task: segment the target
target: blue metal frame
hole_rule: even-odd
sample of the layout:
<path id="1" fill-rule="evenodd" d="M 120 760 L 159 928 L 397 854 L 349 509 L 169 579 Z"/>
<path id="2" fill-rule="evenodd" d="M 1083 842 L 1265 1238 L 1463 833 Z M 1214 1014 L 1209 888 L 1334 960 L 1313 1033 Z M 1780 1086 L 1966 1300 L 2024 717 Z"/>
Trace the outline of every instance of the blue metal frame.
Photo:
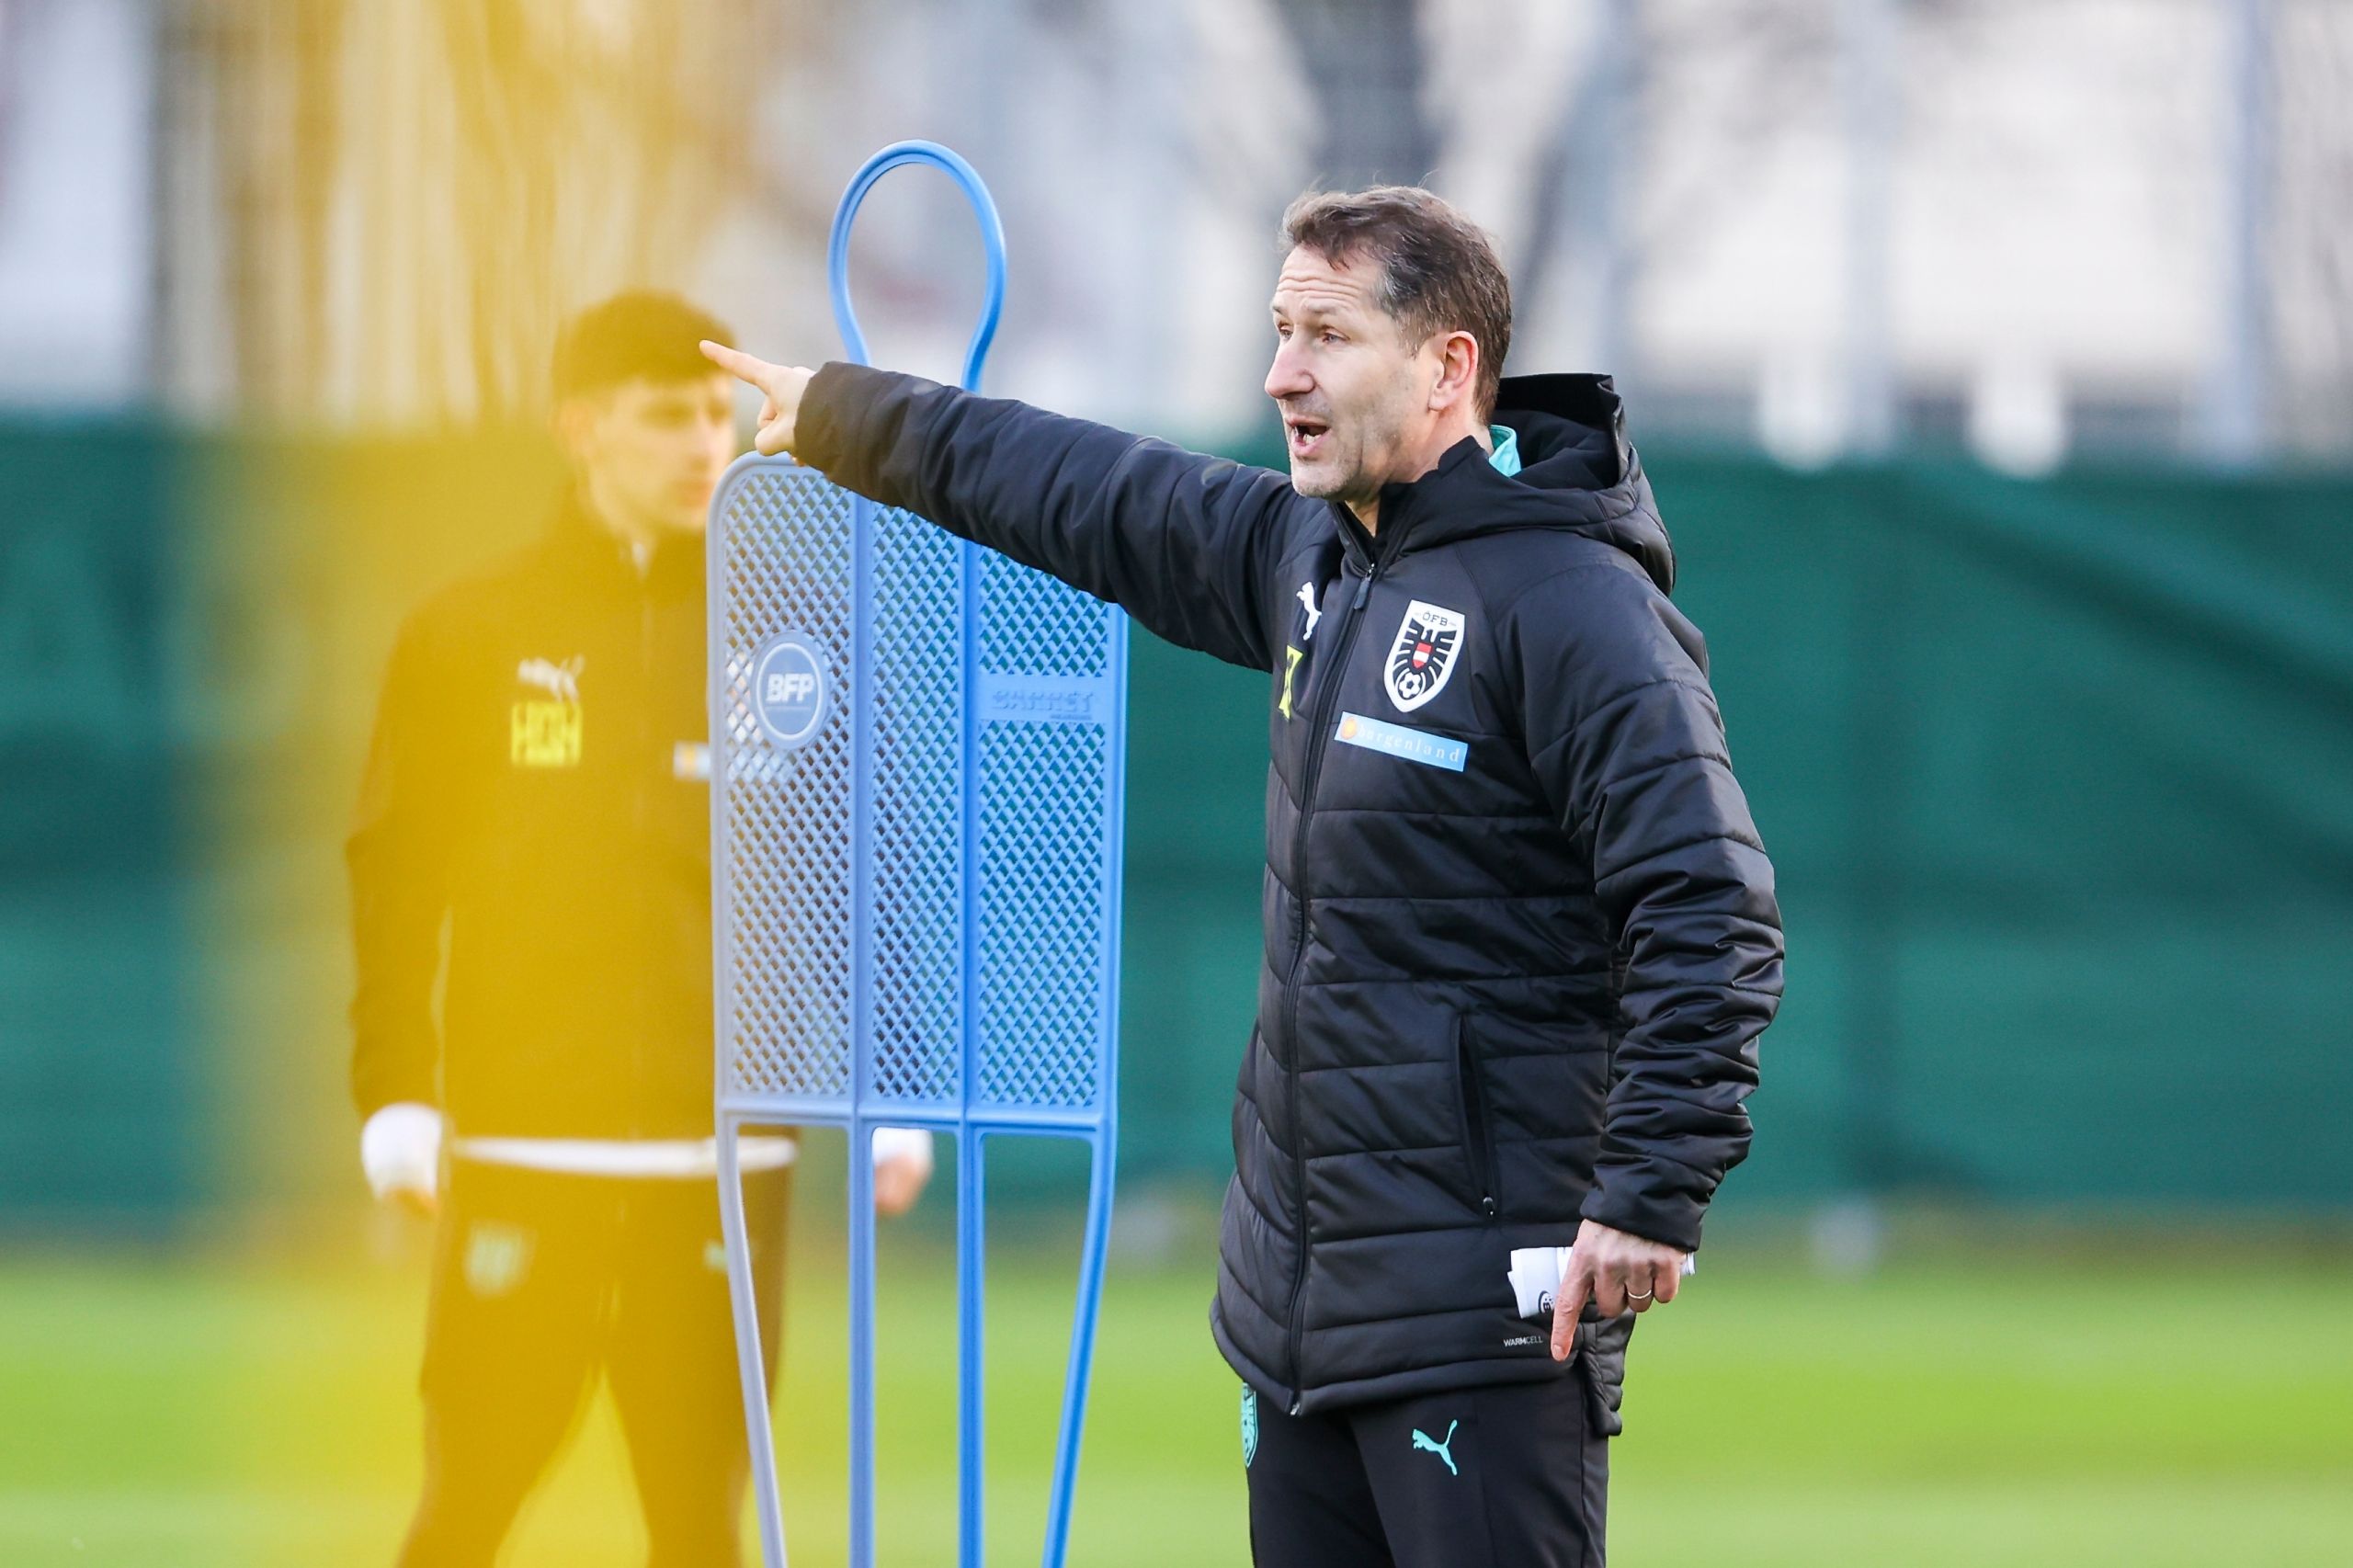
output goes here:
<path id="1" fill-rule="evenodd" d="M 984 363 L 1001 318 L 1006 275 L 1005 241 L 999 215 L 985 185 L 969 163 L 951 150 L 928 141 L 913 140 L 892 144 L 875 154 L 856 173 L 837 208 L 828 241 L 828 276 L 834 315 L 849 363 L 870 364 L 867 342 L 855 314 L 848 286 L 849 242 L 857 213 L 874 186 L 890 170 L 913 164 L 935 166 L 949 175 L 971 203 L 980 225 L 986 261 L 985 296 L 983 312 L 968 347 L 961 383 L 966 390 L 978 391 Z"/>
<path id="2" fill-rule="evenodd" d="M 1065 1555 L 1110 1219 L 1115 1150 L 1119 925 L 1124 764 L 1125 617 L 1106 611 L 1098 628 L 1101 674 L 1063 683 L 1102 690 L 1093 921 L 1079 937 L 1096 960 L 1084 1105 L 1041 1089 L 1036 1104 L 992 1093 L 984 1080 L 984 1050 L 1075 1053 L 1068 1043 L 991 1031 L 983 943 L 988 935 L 993 864 L 985 851 L 986 810 L 1013 790 L 988 794 L 990 717 L 983 710 L 984 648 L 995 617 L 1059 613 L 1034 585 L 1018 582 L 993 603 L 988 553 L 966 540 L 957 546 L 960 727 L 955 878 L 958 1003 L 954 1100 L 908 1098 L 876 1081 L 875 938 L 878 890 L 877 709 L 878 626 L 892 614 L 878 580 L 881 513 L 870 501 L 846 496 L 789 459 L 743 458 L 729 471 L 712 502 L 710 536 L 712 807 L 719 1149 L 722 1221 L 763 1547 L 771 1568 L 787 1562 L 741 1186 L 739 1134 L 751 1124 L 844 1125 L 849 1135 L 850 1355 L 850 1563 L 870 1568 L 874 1553 L 874 1233 L 871 1134 L 879 1125 L 925 1127 L 958 1137 L 959 1563 L 974 1568 L 984 1559 L 984 1142 L 996 1133 L 1077 1138 L 1091 1151 L 1088 1200 L 1043 1562 L 1060 1568 Z M 730 564 L 737 508 L 754 511 L 760 494 L 845 517 L 850 534 L 849 700 L 826 716 L 824 726 L 848 724 L 848 1062 L 844 1093 L 747 1088 L 738 1051 L 737 999 L 751 967 L 738 951 L 756 918 L 736 907 L 743 836 L 735 822 L 736 780 L 775 765 L 742 722 L 740 675 L 731 672 Z M 859 205 L 881 176 L 902 165 L 925 164 L 946 171 L 970 199 L 982 230 L 988 267 L 985 306 L 968 349 L 962 384 L 975 391 L 1001 312 L 1006 274 L 1002 229 L 986 188 L 966 161 L 938 144 L 907 141 L 881 151 L 852 179 L 835 219 L 828 253 L 833 308 L 849 359 L 868 358 L 847 285 L 850 230 Z"/>

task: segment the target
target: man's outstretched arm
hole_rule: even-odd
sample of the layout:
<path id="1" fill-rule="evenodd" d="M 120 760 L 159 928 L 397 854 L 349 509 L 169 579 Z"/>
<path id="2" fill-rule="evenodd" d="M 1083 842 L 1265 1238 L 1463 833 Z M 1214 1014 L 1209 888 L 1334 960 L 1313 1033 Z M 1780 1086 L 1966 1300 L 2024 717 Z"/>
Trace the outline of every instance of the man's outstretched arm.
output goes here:
<path id="1" fill-rule="evenodd" d="M 988 399 L 910 376 L 835 363 L 816 371 L 772 364 L 708 342 L 704 353 L 765 395 L 756 445 L 764 454 L 788 450 L 844 485 L 885 505 L 905 508 L 1126 609 L 1158 636 L 1235 664 L 1264 670 L 1272 666 L 1261 593 L 1292 493 L 1283 476 L 1006 400 Z"/>
<path id="2" fill-rule="evenodd" d="M 1644 579 L 1616 566 L 1594 566 L 1556 579 L 1513 608 L 1532 767 L 1593 869 L 1593 887 L 1622 967 L 1621 1019 L 1592 1186 L 1559 1298 L 1553 1353 L 1567 1355 L 1576 1310 L 1589 1297 L 1605 1317 L 1675 1298 L 1684 1255 L 1698 1249 L 1703 1215 L 1720 1182 L 1746 1153 L 1752 1131 L 1744 1101 L 1758 1081 L 1758 1037 L 1776 1014 L 1782 985 L 1782 937 L 1771 869 L 1731 766 L 1698 634 Z"/>

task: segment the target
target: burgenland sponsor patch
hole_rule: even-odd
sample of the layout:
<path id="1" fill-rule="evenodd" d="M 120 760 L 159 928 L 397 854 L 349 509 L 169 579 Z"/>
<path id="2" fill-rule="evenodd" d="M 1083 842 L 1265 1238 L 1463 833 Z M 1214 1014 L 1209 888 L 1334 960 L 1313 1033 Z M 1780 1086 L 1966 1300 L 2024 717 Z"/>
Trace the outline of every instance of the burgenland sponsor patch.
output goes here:
<path id="1" fill-rule="evenodd" d="M 1468 743 L 1455 738 L 1434 734 L 1344 710 L 1334 733 L 1337 741 L 1409 761 L 1461 773 L 1467 762 Z"/>

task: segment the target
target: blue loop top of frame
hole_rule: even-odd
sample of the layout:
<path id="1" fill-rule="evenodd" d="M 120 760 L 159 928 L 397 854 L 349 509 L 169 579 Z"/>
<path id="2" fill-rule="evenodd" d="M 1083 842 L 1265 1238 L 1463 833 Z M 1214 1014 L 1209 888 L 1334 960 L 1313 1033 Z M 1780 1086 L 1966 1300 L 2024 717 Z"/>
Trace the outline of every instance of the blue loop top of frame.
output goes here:
<path id="1" fill-rule="evenodd" d="M 961 385 L 967 391 L 978 391 L 986 356 L 1001 317 L 1006 274 L 1005 240 L 997 209 L 980 176 L 965 159 L 949 148 L 928 141 L 912 140 L 894 143 L 875 153 L 854 176 L 836 210 L 829 240 L 828 276 L 835 318 L 849 361 L 863 366 L 870 363 L 868 347 L 852 306 L 848 283 L 848 245 L 855 217 L 867 195 L 883 175 L 901 165 L 930 165 L 948 174 L 970 201 L 980 225 L 987 268 L 984 306 L 968 347 Z"/>

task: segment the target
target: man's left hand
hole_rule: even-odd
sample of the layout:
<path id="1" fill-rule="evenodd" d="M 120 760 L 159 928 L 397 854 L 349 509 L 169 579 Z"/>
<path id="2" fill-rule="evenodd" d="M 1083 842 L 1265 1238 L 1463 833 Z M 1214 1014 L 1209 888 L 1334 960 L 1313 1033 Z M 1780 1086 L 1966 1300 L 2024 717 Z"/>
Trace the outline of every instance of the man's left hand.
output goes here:
<path id="1" fill-rule="evenodd" d="M 1604 1318 L 1647 1311 L 1653 1304 L 1674 1301 L 1678 1288 L 1686 1256 L 1681 1249 L 1585 1220 L 1580 1225 L 1556 1298 L 1551 1349 L 1554 1360 L 1566 1360 L 1574 1351 L 1575 1329 L 1584 1306 L 1589 1299 Z"/>

